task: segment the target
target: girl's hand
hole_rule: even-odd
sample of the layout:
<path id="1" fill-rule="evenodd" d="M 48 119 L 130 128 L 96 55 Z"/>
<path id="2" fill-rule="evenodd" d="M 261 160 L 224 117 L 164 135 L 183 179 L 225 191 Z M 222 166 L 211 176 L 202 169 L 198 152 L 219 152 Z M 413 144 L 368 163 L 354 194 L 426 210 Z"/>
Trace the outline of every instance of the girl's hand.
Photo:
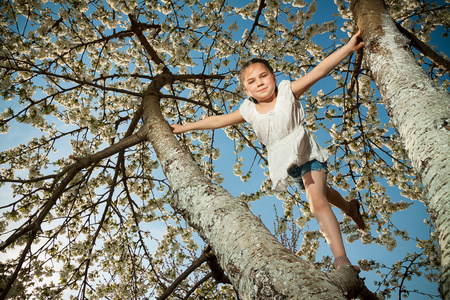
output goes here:
<path id="1" fill-rule="evenodd" d="M 179 134 L 185 132 L 184 127 L 183 129 L 183 125 L 177 124 L 171 124 L 170 127 L 171 127 L 174 134 Z"/>
<path id="2" fill-rule="evenodd" d="M 364 44 L 364 43 L 361 36 L 361 30 L 357 30 L 359 31 L 354 35 L 352 37 L 347 44 L 352 50 L 354 52 L 358 50 L 365 45 Z"/>

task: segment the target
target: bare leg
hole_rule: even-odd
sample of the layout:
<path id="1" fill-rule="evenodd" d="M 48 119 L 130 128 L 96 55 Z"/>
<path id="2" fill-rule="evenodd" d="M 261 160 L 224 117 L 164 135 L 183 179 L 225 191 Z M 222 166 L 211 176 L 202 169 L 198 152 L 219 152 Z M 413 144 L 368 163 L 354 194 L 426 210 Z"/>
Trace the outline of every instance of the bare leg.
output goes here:
<path id="1" fill-rule="evenodd" d="M 335 206 L 345 213 L 349 213 L 350 207 L 349 202 L 344 199 L 339 192 L 332 188 L 328 186 L 326 186 L 326 196 L 329 202 L 330 203 Z"/>
<path id="2" fill-rule="evenodd" d="M 346 257 L 346 254 L 338 221 L 337 220 L 328 202 L 326 192 L 327 191 L 326 184 L 326 173 L 322 171 L 312 171 L 305 174 L 302 179 L 305 185 L 307 197 L 309 202 L 311 211 L 318 221 L 320 227 L 335 258 Z"/>
<path id="3" fill-rule="evenodd" d="M 360 214 L 359 209 L 359 204 L 357 200 L 347 201 L 343 198 L 339 192 L 328 186 L 326 188 L 326 196 L 329 202 L 338 208 L 350 217 L 355 223 L 358 229 L 364 230 L 366 227 L 365 223 Z"/>

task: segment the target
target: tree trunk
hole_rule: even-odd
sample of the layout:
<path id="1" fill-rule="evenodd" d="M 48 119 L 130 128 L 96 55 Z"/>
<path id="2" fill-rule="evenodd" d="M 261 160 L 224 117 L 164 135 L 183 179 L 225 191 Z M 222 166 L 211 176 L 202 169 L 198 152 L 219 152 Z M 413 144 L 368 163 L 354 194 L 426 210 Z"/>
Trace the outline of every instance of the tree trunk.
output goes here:
<path id="1" fill-rule="evenodd" d="M 161 113 L 157 91 L 167 82 L 155 80 L 151 92 L 145 97 L 144 116 L 150 140 L 161 164 L 163 170 L 170 183 L 174 195 L 172 205 L 213 249 L 220 264 L 243 299 L 348 299 L 343 295 L 362 287 L 353 268 L 343 268 L 331 275 L 326 274 L 301 260 L 279 243 L 256 216 L 251 213 L 246 204 L 240 202 L 221 187 L 208 180 L 198 166 L 179 144 Z"/>
<path id="2" fill-rule="evenodd" d="M 352 10 L 359 28 L 362 30 L 362 36 L 365 43 L 365 55 L 374 81 L 378 88 L 385 103 L 389 115 L 400 134 L 417 175 L 420 176 L 427 195 L 426 203 L 435 224 L 441 250 L 441 264 L 442 270 L 440 284 L 440 292 L 444 300 L 450 298 L 450 215 L 449 211 L 450 197 L 450 94 L 442 87 L 431 80 L 417 62 L 409 46 L 409 41 L 397 29 L 395 23 L 388 13 L 382 0 L 354 0 L 352 4 Z"/>

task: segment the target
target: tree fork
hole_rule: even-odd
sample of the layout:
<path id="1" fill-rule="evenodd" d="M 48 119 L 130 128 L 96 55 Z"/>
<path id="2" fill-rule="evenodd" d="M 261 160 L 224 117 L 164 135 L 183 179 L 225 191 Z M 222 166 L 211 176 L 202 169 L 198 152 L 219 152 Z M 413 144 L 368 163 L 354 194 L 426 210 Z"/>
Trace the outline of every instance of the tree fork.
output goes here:
<path id="1" fill-rule="evenodd" d="M 440 292 L 444 300 L 450 298 L 450 216 L 449 212 L 450 204 L 450 153 L 448 149 L 450 142 L 450 131 L 448 125 L 450 121 L 450 94 L 442 87 L 431 80 L 417 62 L 409 46 L 409 40 L 400 33 L 394 21 L 388 13 L 383 0 L 353 0 L 351 6 L 352 11 L 358 27 L 362 30 L 362 36 L 366 45 L 365 50 L 366 58 L 374 80 L 380 92 L 389 115 L 401 137 L 417 175 L 421 178 L 427 196 L 425 201 L 435 225 L 441 252 L 441 267 Z"/>

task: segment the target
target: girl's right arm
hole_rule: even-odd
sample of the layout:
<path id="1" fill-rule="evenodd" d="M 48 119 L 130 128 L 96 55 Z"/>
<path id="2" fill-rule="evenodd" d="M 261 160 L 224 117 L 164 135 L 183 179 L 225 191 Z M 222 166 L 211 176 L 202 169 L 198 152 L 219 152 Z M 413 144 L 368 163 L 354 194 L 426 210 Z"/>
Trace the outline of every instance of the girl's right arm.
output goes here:
<path id="1" fill-rule="evenodd" d="M 244 118 L 241 115 L 239 109 L 231 113 L 222 115 L 210 116 L 204 119 L 191 123 L 185 125 L 175 124 L 170 125 L 173 131 L 173 133 L 178 134 L 193 130 L 216 129 L 236 124 L 245 122 Z"/>

